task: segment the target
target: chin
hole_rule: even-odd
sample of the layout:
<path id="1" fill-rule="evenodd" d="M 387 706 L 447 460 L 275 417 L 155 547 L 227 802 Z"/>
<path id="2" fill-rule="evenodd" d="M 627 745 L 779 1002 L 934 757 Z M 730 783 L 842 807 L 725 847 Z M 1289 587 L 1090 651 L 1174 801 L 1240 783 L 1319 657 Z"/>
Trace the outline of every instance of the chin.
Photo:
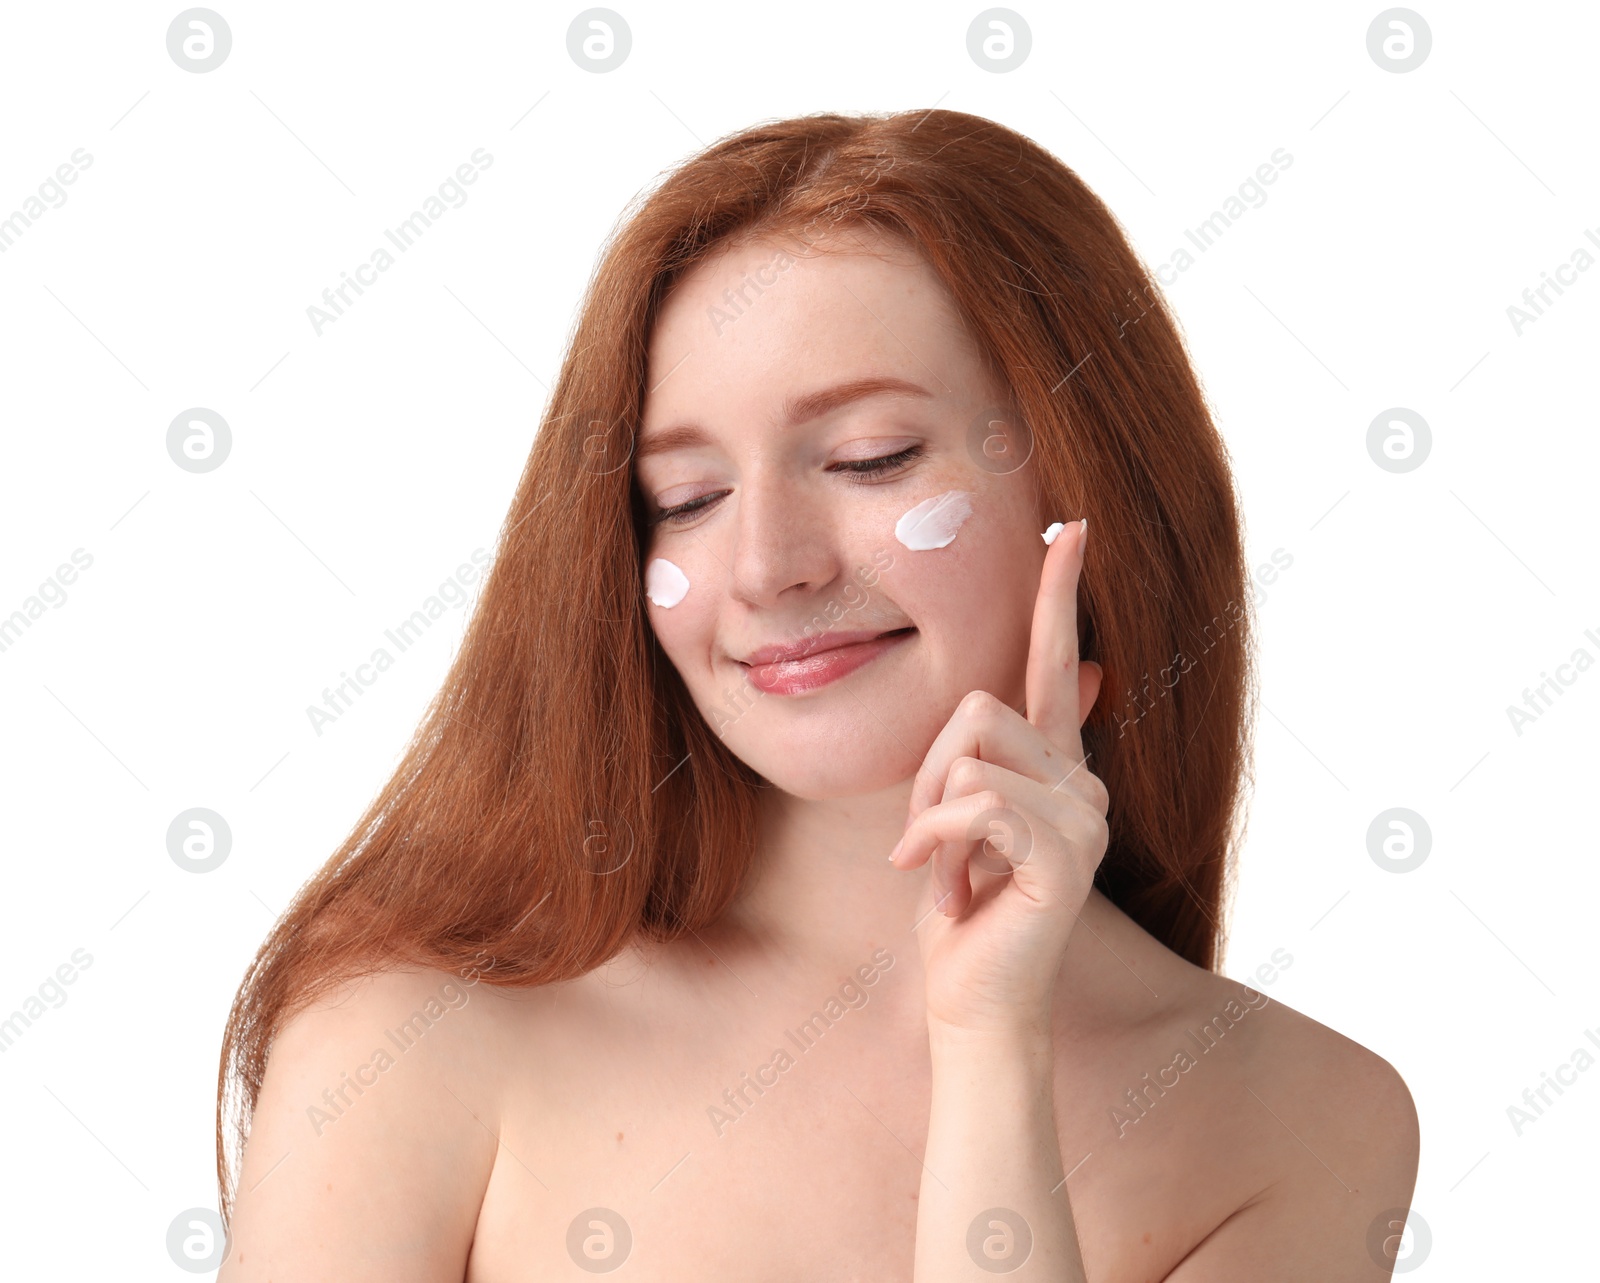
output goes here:
<path id="1" fill-rule="evenodd" d="M 773 786 L 794 797 L 811 802 L 872 795 L 896 787 L 913 776 L 920 762 L 906 748 L 884 733 L 865 740 L 857 736 L 851 752 L 839 753 L 836 740 L 831 738 L 819 743 L 793 742 L 784 746 L 765 740 L 760 751 L 744 751 L 731 741 L 728 748 Z"/>

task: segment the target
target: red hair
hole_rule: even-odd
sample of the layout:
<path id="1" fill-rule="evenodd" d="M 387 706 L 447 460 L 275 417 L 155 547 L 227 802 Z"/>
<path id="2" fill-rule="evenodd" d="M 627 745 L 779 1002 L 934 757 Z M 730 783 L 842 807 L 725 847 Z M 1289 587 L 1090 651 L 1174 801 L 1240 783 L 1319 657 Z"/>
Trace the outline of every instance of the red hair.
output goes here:
<path id="1" fill-rule="evenodd" d="M 1090 516 L 1095 540 L 1079 591 L 1083 656 L 1104 666 L 1104 684 L 1082 738 L 1110 795 L 1110 847 L 1095 880 L 1103 893 L 1168 948 L 1204 969 L 1217 964 L 1253 714 L 1249 579 L 1228 460 L 1169 310 L 1108 209 L 1067 166 L 1024 136 L 973 114 L 938 110 L 879 115 L 820 114 L 760 125 L 719 141 L 674 170 L 619 226 L 597 268 L 458 655 L 395 773 L 338 850 L 303 887 L 261 946 L 238 991 L 224 1033 L 217 1098 L 217 1167 L 224 1219 L 234 1203 L 230 1152 L 241 1152 L 274 1037 L 289 1018 L 338 983 L 391 966 L 466 972 L 489 956 L 488 983 L 530 987 L 583 975 L 638 938 L 662 942 L 710 925 L 734 900 L 752 863 L 759 775 L 734 756 L 700 714 L 654 637 L 641 598 L 644 521 L 629 462 L 644 399 L 647 340 L 664 295 L 685 271 L 732 238 L 849 225 L 891 233 L 912 243 L 949 290 L 1031 439 L 1037 490 L 1050 513 Z"/>

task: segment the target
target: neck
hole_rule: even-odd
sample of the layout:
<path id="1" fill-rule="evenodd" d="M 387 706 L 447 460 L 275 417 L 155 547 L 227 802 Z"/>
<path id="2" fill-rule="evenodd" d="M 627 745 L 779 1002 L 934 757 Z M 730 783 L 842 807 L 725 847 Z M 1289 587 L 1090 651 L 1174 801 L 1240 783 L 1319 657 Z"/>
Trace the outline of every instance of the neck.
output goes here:
<path id="1" fill-rule="evenodd" d="M 897 958 L 917 951 L 913 929 L 928 870 L 900 871 L 888 865 L 888 854 L 901 837 L 913 782 L 909 779 L 878 793 L 839 799 L 806 800 L 773 788 L 763 793 L 755 861 L 745 892 L 727 915 L 727 926 L 737 936 L 787 968 L 848 970 L 867 961 L 876 948 L 887 947 Z"/>
<path id="2" fill-rule="evenodd" d="M 808 984 L 834 981 L 873 961 L 874 951 L 886 948 L 905 972 L 896 987 L 908 1005 L 920 1008 L 922 963 L 915 925 L 923 912 L 929 865 L 907 872 L 890 867 L 887 856 L 902 834 L 911 785 L 910 779 L 877 794 L 818 801 L 801 799 L 777 789 L 764 793 L 755 864 L 743 894 L 718 924 L 713 938 L 718 955 L 738 972 L 742 964 L 763 975 L 775 970 Z M 1124 999 L 1142 1001 L 1148 990 L 1128 968 L 1126 954 L 1155 944 L 1096 889 L 1082 906 L 1062 969 L 1075 975 L 1074 987 L 1105 988 Z"/>

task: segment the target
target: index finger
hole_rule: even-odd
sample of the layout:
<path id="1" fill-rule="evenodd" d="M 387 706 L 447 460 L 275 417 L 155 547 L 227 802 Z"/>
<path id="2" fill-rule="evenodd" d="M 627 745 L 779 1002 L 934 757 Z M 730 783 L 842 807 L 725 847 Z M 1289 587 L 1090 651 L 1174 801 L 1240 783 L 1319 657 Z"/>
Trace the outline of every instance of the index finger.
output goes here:
<path id="1" fill-rule="evenodd" d="M 1026 678 L 1026 715 L 1029 722 L 1077 763 L 1085 759 L 1080 735 L 1079 652 L 1077 617 L 1077 592 L 1087 536 L 1087 517 L 1066 527 L 1049 547 L 1045 558 L 1031 628 Z"/>

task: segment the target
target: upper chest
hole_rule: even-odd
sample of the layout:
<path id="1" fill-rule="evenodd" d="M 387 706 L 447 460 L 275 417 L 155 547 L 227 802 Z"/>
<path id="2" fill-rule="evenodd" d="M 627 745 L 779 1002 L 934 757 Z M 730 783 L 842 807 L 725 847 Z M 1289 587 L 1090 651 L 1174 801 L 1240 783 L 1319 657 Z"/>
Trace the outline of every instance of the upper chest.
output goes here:
<path id="1" fill-rule="evenodd" d="M 481 1283 L 583 1277 L 627 1265 L 638 1276 L 662 1280 L 910 1280 L 922 1181 L 943 1179 L 923 1166 L 932 1091 L 928 1047 L 864 1005 L 778 1002 L 730 1010 L 689 1007 L 666 1021 L 646 1007 L 603 1022 L 552 1008 L 525 1052 L 529 1070 L 511 1076 L 502 1112 L 500 1149 L 480 1213 L 469 1279 Z M 1158 1280 L 1241 1201 L 1252 1178 L 1250 1125 L 1239 1120 L 1238 1044 L 1201 1019 L 1181 1016 L 1085 1046 L 1058 1034 L 1055 1093 L 1057 1131 L 1075 1224 L 1091 1276 L 1099 1280 Z"/>

